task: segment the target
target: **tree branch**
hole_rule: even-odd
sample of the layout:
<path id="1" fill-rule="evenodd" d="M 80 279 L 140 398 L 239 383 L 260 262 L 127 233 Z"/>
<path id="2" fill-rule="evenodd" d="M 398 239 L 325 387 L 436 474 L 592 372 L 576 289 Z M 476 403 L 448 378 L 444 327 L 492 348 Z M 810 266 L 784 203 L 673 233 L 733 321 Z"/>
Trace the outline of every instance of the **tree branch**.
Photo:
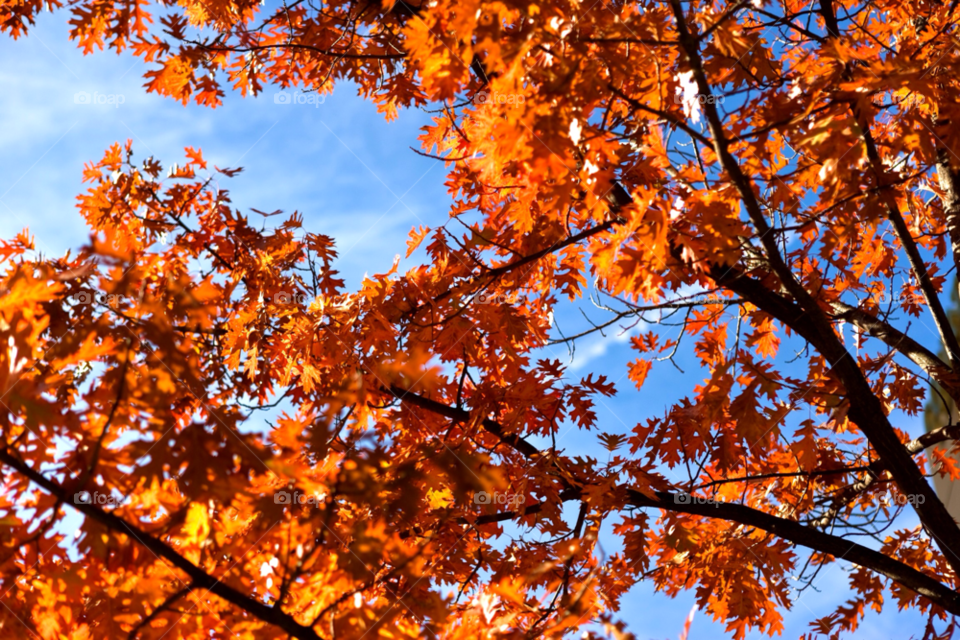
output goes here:
<path id="1" fill-rule="evenodd" d="M 869 128 L 869 122 L 865 122 L 862 114 L 855 103 L 851 107 L 861 129 L 861 137 L 864 142 L 874 175 L 876 186 L 882 196 L 888 217 L 906 254 L 914 276 L 917 280 L 926 303 L 932 315 L 943 345 L 946 350 L 952 370 L 960 369 L 960 345 L 938 296 L 917 246 L 889 189 L 889 185 L 884 184 L 885 170 Z"/>
<path id="2" fill-rule="evenodd" d="M 138 623 L 131 631 L 128 636 L 128 640 L 135 640 L 139 634 L 140 630 L 150 624 L 154 619 L 175 602 L 188 593 L 194 588 L 191 584 L 177 591 L 172 594 L 159 605 L 145 618 Z"/>
<path id="3" fill-rule="evenodd" d="M 955 615 L 960 615 L 960 594 L 931 577 L 897 560 L 858 544 L 787 519 L 777 517 L 744 505 L 700 499 L 692 500 L 689 495 L 655 490 L 656 500 L 634 489 L 626 488 L 629 504 L 636 507 L 649 507 L 730 521 L 760 529 L 798 545 L 861 565 L 927 598 Z M 423 397 L 394 386 L 388 393 L 407 402 L 449 418 L 464 421 L 469 419 L 470 413 Z M 542 455 L 539 449 L 518 435 L 506 433 L 501 424 L 486 418 L 482 423 L 485 429 L 528 458 L 536 459 Z M 534 505 L 528 509 L 481 516 L 482 522 L 498 522 L 515 518 L 539 510 L 540 505 Z M 561 493 L 561 501 L 581 499 L 582 495 L 578 489 L 568 488 Z"/>
<path id="4" fill-rule="evenodd" d="M 960 594 L 931 577 L 895 559 L 846 539 L 736 503 L 719 502 L 703 499 L 691 499 L 690 495 L 659 491 L 654 492 L 656 499 L 651 498 L 636 490 L 628 489 L 628 498 L 631 505 L 639 507 L 652 507 L 699 516 L 722 519 L 757 528 L 794 543 L 870 569 L 927 598 L 954 615 L 960 615 Z"/>
<path id="5" fill-rule="evenodd" d="M 402 402 L 406 402 L 459 422 L 469 422 L 471 416 L 470 412 L 443 404 L 429 399 L 393 384 L 389 389 L 383 387 L 383 391 L 395 397 Z M 536 447 L 519 435 L 507 433 L 498 422 L 488 419 L 483 419 L 482 425 L 486 431 L 496 436 L 503 443 L 529 458 L 538 458 L 542 454 Z"/>
<path id="6" fill-rule="evenodd" d="M 167 560 L 190 577 L 194 589 L 204 589 L 225 600 L 264 622 L 277 626 L 288 634 L 300 640 L 320 640 L 320 636 L 310 628 L 297 623 L 294 618 L 233 589 L 189 561 L 164 542 L 140 530 L 119 517 L 90 504 L 73 504 L 66 490 L 29 466 L 4 448 L 0 453 L 0 463 L 8 465 L 62 502 L 69 504 L 82 513 L 110 529 L 129 536 L 158 556 Z"/>
<path id="7" fill-rule="evenodd" d="M 879 400 L 873 392 L 857 362 L 840 342 L 831 328 L 829 336 L 825 336 L 816 325 L 815 316 L 756 280 L 735 269 L 714 264 L 710 275 L 720 284 L 748 300 L 796 332 L 816 348 L 845 387 L 850 418 L 865 435 L 893 477 L 901 492 L 906 495 L 923 496 L 923 500 L 916 499 L 913 505 L 919 517 L 938 544 L 956 574 L 960 576 L 960 530 L 895 432 Z"/>
<path id="8" fill-rule="evenodd" d="M 946 226 L 950 240 L 953 260 L 957 273 L 960 273 L 960 183 L 957 172 L 953 170 L 948 151 L 938 137 L 937 144 L 938 159 L 937 164 L 938 181 L 942 192 L 941 199 L 946 217 Z"/>
<path id="9" fill-rule="evenodd" d="M 944 362 L 934 353 L 888 323 L 860 309 L 836 300 L 832 305 L 835 312 L 834 317 L 854 325 L 871 336 L 877 338 L 912 361 L 953 396 L 955 391 L 960 397 L 956 376 Z"/>
<path id="10" fill-rule="evenodd" d="M 621 208 L 633 200 L 620 184 L 616 184 L 607 197 L 610 209 L 614 216 L 606 222 L 582 231 L 539 251 L 504 265 L 487 270 L 478 276 L 475 280 L 489 279 L 480 289 L 486 288 L 492 281 L 511 271 L 536 261 L 552 253 L 603 232 L 622 222 L 622 218 L 618 215 Z M 432 303 L 437 303 L 453 295 L 455 289 L 449 289 L 433 298 Z M 424 303 L 416 306 L 405 314 L 411 317 L 428 305 Z"/>

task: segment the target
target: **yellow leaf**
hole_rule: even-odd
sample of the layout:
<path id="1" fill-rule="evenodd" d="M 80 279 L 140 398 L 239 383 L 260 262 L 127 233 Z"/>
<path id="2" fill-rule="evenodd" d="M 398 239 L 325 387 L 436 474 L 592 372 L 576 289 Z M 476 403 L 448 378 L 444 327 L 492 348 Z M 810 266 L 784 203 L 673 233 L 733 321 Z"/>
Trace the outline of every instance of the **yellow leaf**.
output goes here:
<path id="1" fill-rule="evenodd" d="M 209 519 L 207 511 L 204 505 L 196 503 L 192 503 L 189 508 L 184 527 L 185 532 L 189 541 L 197 543 L 207 538 L 210 532 Z"/>
<path id="2" fill-rule="evenodd" d="M 428 492 L 427 497 L 431 510 L 453 507 L 454 498 L 452 493 L 449 488 L 445 488 L 438 491 L 431 488 Z"/>

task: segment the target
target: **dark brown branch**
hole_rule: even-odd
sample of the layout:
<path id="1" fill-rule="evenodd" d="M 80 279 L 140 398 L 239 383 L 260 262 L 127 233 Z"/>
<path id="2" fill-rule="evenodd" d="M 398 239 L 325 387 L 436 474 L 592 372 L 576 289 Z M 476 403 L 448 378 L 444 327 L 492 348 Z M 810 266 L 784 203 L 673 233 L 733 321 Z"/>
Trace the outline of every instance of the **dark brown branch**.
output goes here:
<path id="1" fill-rule="evenodd" d="M 749 217 L 754 225 L 770 266 L 794 301 L 787 300 L 761 283 L 720 265 L 711 268 L 711 276 L 720 284 L 741 295 L 800 334 L 822 355 L 846 389 L 850 418 L 864 434 L 885 464 L 904 495 L 924 496 L 914 504 L 918 516 L 940 548 L 956 574 L 960 575 L 960 529 L 897 436 L 880 401 L 873 392 L 862 370 L 837 336 L 829 319 L 813 297 L 796 278 L 780 253 L 775 234 L 771 233 L 752 184 L 729 149 L 729 143 L 701 60 L 698 40 L 690 33 L 680 0 L 670 0 L 682 49 L 698 87 L 699 94 L 706 97 L 703 108 L 719 163 L 737 189 Z M 830 0 L 821 0 L 828 5 Z"/>
<path id="2" fill-rule="evenodd" d="M 879 455 L 883 465 L 891 474 L 904 495 L 924 496 L 913 503 L 918 515 L 940 547 L 955 573 L 960 574 L 960 531 L 954 521 L 893 429 L 879 400 L 873 392 L 857 362 L 841 344 L 831 328 L 830 335 L 824 335 L 815 321 L 816 316 L 755 280 L 732 268 L 713 266 L 711 276 L 720 284 L 748 300 L 799 334 L 818 350 L 845 387 L 850 419 L 859 427 Z"/>
<path id="3" fill-rule="evenodd" d="M 687 302 L 679 300 L 644 306 L 637 306 L 621 312 L 617 312 L 612 319 L 576 334 L 562 338 L 549 340 L 547 344 L 556 344 L 569 343 L 586 336 L 607 328 L 621 320 L 633 316 L 642 316 L 645 312 L 686 309 L 715 304 L 720 304 L 725 307 L 743 304 L 743 300 L 732 298 L 715 301 L 691 301 Z"/>
<path id="4" fill-rule="evenodd" d="M 443 404 L 429 399 L 394 385 L 388 389 L 384 388 L 383 391 L 395 397 L 402 402 L 406 402 L 442 416 L 449 418 L 458 422 L 468 422 L 471 416 L 470 412 Z M 499 423 L 490 419 L 484 419 L 481 424 L 488 432 L 496 436 L 502 443 L 507 445 L 529 458 L 534 458 L 541 455 L 537 448 L 519 435 L 507 433 Z"/>
<path id="5" fill-rule="evenodd" d="M 650 507 L 731 521 L 760 529 L 798 545 L 866 567 L 929 599 L 955 615 L 960 615 L 960 594 L 934 579 L 899 561 L 858 544 L 791 520 L 777 517 L 744 505 L 699 499 L 695 500 L 677 493 L 655 491 L 656 500 L 635 490 L 627 488 L 628 503 L 636 507 Z M 395 387 L 389 393 L 422 408 L 456 420 L 465 421 L 469 419 L 469 413 Z M 501 442 L 508 444 L 528 458 L 536 459 L 542 456 L 541 451 L 518 435 L 507 434 L 499 423 L 485 418 L 482 424 L 485 429 L 501 438 Z M 481 516 L 484 522 L 497 522 L 511 519 L 540 510 L 539 504 L 523 510 Z M 576 488 L 569 487 L 561 493 L 561 501 L 580 499 L 582 493 Z"/>
<path id="6" fill-rule="evenodd" d="M 888 217 L 906 254 L 914 276 L 918 283 L 926 303 L 931 313 L 942 343 L 946 350 L 952 370 L 956 371 L 960 366 L 960 345 L 933 284 L 917 245 L 908 228 L 889 186 L 885 184 L 885 170 L 869 128 L 869 122 L 864 122 L 859 107 L 853 103 L 851 107 L 861 129 L 861 136 L 867 151 L 867 155 L 872 167 L 877 188 L 881 193 Z"/>
<path id="7" fill-rule="evenodd" d="M 628 96 L 616 87 L 611 84 L 607 88 L 618 97 L 629 104 L 632 109 L 646 112 L 659 117 L 683 131 L 692 138 L 707 146 L 712 146 L 712 141 L 695 129 L 691 127 L 681 118 L 675 114 L 653 108 L 635 99 Z"/>
<path id="8" fill-rule="evenodd" d="M 937 169 L 939 185 L 942 191 L 941 200 L 946 218 L 946 226 L 950 240 L 953 262 L 956 269 L 960 274 L 960 181 L 950 158 L 950 153 L 942 142 L 937 138 Z"/>
<path id="9" fill-rule="evenodd" d="M 126 383 L 126 373 L 128 368 L 130 357 L 130 352 L 129 339 L 127 339 L 128 344 L 120 371 L 120 377 L 117 394 L 106 421 L 102 429 L 94 448 L 90 462 L 83 474 L 81 475 L 77 485 L 79 489 L 83 489 L 86 484 L 95 471 L 98 464 L 104 442 L 122 399 Z"/>
<path id="10" fill-rule="evenodd" d="M 952 395 L 957 388 L 956 376 L 944 362 L 934 353 L 888 323 L 867 312 L 842 302 L 837 301 L 832 303 L 835 318 L 851 323 L 869 335 L 880 340 L 912 361 Z"/>
<path id="11" fill-rule="evenodd" d="M 605 231 L 622 222 L 621 218 L 617 214 L 621 208 L 633 200 L 620 185 L 616 184 L 607 197 L 609 205 L 614 217 L 599 225 L 582 231 L 554 244 L 547 248 L 504 265 L 486 270 L 475 279 L 471 284 L 475 284 L 486 279 L 476 290 L 482 291 L 498 278 L 515 269 L 525 266 L 559 250 Z M 434 297 L 431 302 L 435 304 L 444 300 L 452 295 L 457 289 L 450 289 Z M 404 315 L 412 317 L 428 305 L 424 303 L 414 307 Z"/>
<path id="12" fill-rule="evenodd" d="M 926 574 L 881 553 L 840 537 L 829 534 L 791 520 L 777 517 L 756 509 L 735 503 L 719 502 L 669 492 L 655 491 L 656 500 L 634 490 L 628 490 L 629 503 L 637 507 L 651 507 L 706 517 L 723 519 L 760 529 L 788 541 L 870 569 L 923 596 L 955 615 L 960 615 L 960 594 Z"/>
<path id="13" fill-rule="evenodd" d="M 362 60 L 371 59 L 375 60 L 404 59 L 408 57 L 406 53 L 394 54 L 364 54 L 333 51 L 310 45 L 295 43 L 279 43 L 264 45 L 244 47 L 240 46 L 216 46 L 197 41 L 185 40 L 183 41 L 206 51 L 240 53 L 267 51 L 275 49 L 298 49 L 310 51 L 326 56 L 341 59 L 355 59 Z"/>
<path id="14" fill-rule="evenodd" d="M 775 235 L 770 230 L 750 181 L 729 149 L 729 144 L 699 52 L 699 41 L 689 30 L 680 0 L 669 0 L 677 23 L 678 35 L 682 50 L 696 82 L 699 95 L 705 98 L 702 105 L 712 140 L 706 141 L 714 150 L 722 168 L 728 175 L 740 196 L 749 217 L 756 228 L 757 235 L 766 252 L 766 258 L 788 292 L 805 308 L 811 307 L 812 298 L 794 276 L 780 254 Z"/>
<path id="15" fill-rule="evenodd" d="M 200 327 L 192 328 L 185 326 L 178 325 L 173 327 L 177 332 L 184 333 L 191 333 L 205 335 L 222 336 L 228 333 L 227 329 L 218 328 L 204 329 Z"/>
<path id="16" fill-rule="evenodd" d="M 146 617 L 135 626 L 128 635 L 128 640 L 135 640 L 141 630 L 148 625 L 159 615 L 169 608 L 175 602 L 191 591 L 194 586 L 188 585 L 172 594 L 159 605 Z"/>
<path id="17" fill-rule="evenodd" d="M 773 479 L 805 477 L 810 478 L 828 475 L 850 474 L 862 471 L 869 470 L 870 466 L 860 466 L 856 467 L 845 467 L 837 469 L 825 469 L 809 471 L 789 472 L 778 472 L 719 479 L 699 485 L 697 489 L 703 489 L 724 484 L 740 482 L 750 482 Z"/>
<path id="18" fill-rule="evenodd" d="M 867 474 L 855 482 L 843 488 L 835 494 L 827 511 L 818 518 L 809 523 L 813 526 L 822 527 L 828 526 L 841 511 L 854 499 L 880 480 L 885 468 L 883 460 L 877 459 L 866 467 L 855 468 L 859 471 L 866 471 Z M 905 448 L 911 455 L 915 455 L 927 448 L 946 441 L 960 439 L 960 425 L 948 425 L 939 429 L 929 432 L 906 444 Z"/>
<path id="19" fill-rule="evenodd" d="M 81 513 L 111 530 L 127 535 L 151 551 L 155 555 L 168 561 L 189 576 L 195 589 L 204 589 L 223 599 L 264 622 L 277 626 L 288 634 L 301 640 L 320 640 L 320 636 L 310 628 L 297 623 L 295 619 L 280 610 L 273 608 L 234 589 L 190 562 L 163 541 L 146 533 L 117 516 L 90 504 L 73 504 L 68 491 L 32 468 L 6 450 L 0 450 L 0 462 L 10 467 L 57 498 L 61 502 L 70 504 Z"/>
<path id="20" fill-rule="evenodd" d="M 808 523 L 811 527 L 828 527 L 841 512 L 857 497 L 878 481 L 880 468 L 871 466 L 866 475 L 855 482 L 844 487 L 837 492 L 830 501 L 830 505 L 822 515 Z"/>
<path id="21" fill-rule="evenodd" d="M 586 38 L 577 38 L 575 41 L 582 42 L 602 44 L 609 43 L 616 43 L 639 44 L 647 46 L 675 46 L 678 42 L 670 40 L 664 40 L 630 37 L 590 37 Z"/>

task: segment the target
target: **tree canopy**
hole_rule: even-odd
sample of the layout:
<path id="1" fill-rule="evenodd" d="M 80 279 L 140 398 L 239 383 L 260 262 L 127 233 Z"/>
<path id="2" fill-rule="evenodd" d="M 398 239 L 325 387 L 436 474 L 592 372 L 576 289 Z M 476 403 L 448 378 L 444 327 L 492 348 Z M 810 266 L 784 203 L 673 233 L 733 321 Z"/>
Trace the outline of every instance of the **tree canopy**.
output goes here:
<path id="1" fill-rule="evenodd" d="M 852 597 L 811 623 L 810 638 L 854 633 L 868 610 L 916 608 L 928 619 L 923 638 L 951 638 L 960 609 L 960 531 L 929 482 L 930 471 L 960 480 L 953 419 L 912 440 L 898 420 L 921 413 L 930 382 L 946 404 L 960 400 L 960 346 L 943 304 L 960 261 L 960 95 L 957 2 L 799 0 L 531 2 L 522 0 L 240 1 L 1 0 L 0 31 L 23 38 L 42 8 L 69 13 L 71 36 L 84 51 L 130 51 L 149 64 L 145 90 L 216 108 L 229 88 L 249 96 L 284 87 L 323 94 L 345 81 L 389 118 L 409 107 L 433 109 L 432 123 L 413 144 L 445 166 L 453 203 L 447 225 L 412 230 L 405 250 L 424 259 L 413 268 L 368 276 L 356 291 L 337 278 L 334 241 L 295 214 L 252 220 L 235 208 L 224 185 L 239 169 L 213 166 L 195 148 L 166 166 L 120 142 L 86 167 L 78 208 L 92 231 L 88 243 L 59 259 L 37 254 L 27 231 L 1 243 L 0 351 L 0 584 L 3 633 L 44 638 L 394 638 L 557 637 L 579 633 L 629 637 L 619 615 L 631 587 L 645 579 L 670 596 L 686 590 L 735 637 L 778 633 L 796 581 L 806 585 L 831 562 L 848 565 Z M 621 430 L 600 430 L 594 403 L 667 368 L 680 350 L 697 356 L 681 401 Z M 627 370 L 579 378 L 543 348 L 627 330 L 636 357 Z M 555 443 L 565 423 L 599 439 L 610 455 L 600 460 Z M 590 303 L 592 326 L 569 336 L 553 317 L 560 305 Z M 53 531 L 69 509 L 85 516 L 72 542 Z M 619 540 L 615 554 L 597 546 L 605 529 Z M 283 415 L 261 430 L 263 412 L 277 406 Z M 938 346 L 916 336 L 921 325 L 935 332 Z"/>

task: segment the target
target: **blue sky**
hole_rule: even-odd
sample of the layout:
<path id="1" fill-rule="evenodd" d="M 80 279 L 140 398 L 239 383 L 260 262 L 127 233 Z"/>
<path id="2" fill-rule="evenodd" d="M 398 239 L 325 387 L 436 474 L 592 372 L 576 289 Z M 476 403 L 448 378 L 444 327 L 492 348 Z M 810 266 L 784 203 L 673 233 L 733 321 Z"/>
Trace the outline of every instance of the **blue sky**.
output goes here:
<path id="1" fill-rule="evenodd" d="M 183 146 L 201 147 L 207 160 L 221 167 L 245 167 L 244 173 L 223 182 L 238 209 L 301 211 L 307 229 L 336 237 L 341 257 L 336 265 L 350 289 L 357 286 L 365 273 L 385 272 L 405 249 L 406 235 L 413 225 L 439 226 L 448 218 L 444 166 L 409 150 L 429 116 L 421 111 L 404 111 L 390 124 L 347 85 L 341 85 L 319 105 L 274 103 L 272 87 L 255 100 L 228 93 L 223 107 L 212 110 L 144 93 L 143 65 L 129 55 L 100 54 L 84 57 L 67 39 L 67 13 L 42 14 L 38 27 L 26 38 L 16 42 L 0 37 L 0 53 L 7 62 L 0 70 L 0 189 L 0 233 L 6 238 L 29 226 L 40 252 L 55 256 L 85 243 L 89 232 L 75 207 L 84 162 L 98 160 L 109 145 L 132 138 L 138 159 L 153 155 L 166 166 L 183 159 Z M 604 341 L 588 337 L 579 347 L 570 374 L 603 373 L 618 383 L 619 397 L 598 401 L 599 429 L 615 433 L 627 433 L 639 421 L 660 414 L 701 379 L 695 361 L 682 352 L 679 359 L 684 375 L 662 362 L 639 393 L 626 378 L 625 364 L 634 358 L 625 340 Z M 642 583 L 625 600 L 621 614 L 639 640 L 676 638 L 695 600 L 690 593 L 671 600 Z M 827 568 L 787 614 L 785 638 L 795 638 L 808 630 L 808 621 L 827 614 L 848 597 L 844 563 Z M 898 614 L 893 605 L 881 616 L 870 613 L 857 638 L 904 638 L 922 633 L 922 620 L 914 614 Z M 573 430 L 561 436 L 559 446 L 605 458 L 593 435 Z M 691 639 L 723 638 L 722 628 L 698 612 L 692 626 Z M 934 347 L 926 317 L 913 322 L 912 336 Z M 572 307 L 557 316 L 567 334 L 583 323 Z M 922 419 L 899 416 L 896 424 L 915 434 L 922 433 Z M 546 353 L 567 361 L 566 350 L 557 346 Z M 89 94 L 91 104 L 76 104 L 75 94 Z"/>

